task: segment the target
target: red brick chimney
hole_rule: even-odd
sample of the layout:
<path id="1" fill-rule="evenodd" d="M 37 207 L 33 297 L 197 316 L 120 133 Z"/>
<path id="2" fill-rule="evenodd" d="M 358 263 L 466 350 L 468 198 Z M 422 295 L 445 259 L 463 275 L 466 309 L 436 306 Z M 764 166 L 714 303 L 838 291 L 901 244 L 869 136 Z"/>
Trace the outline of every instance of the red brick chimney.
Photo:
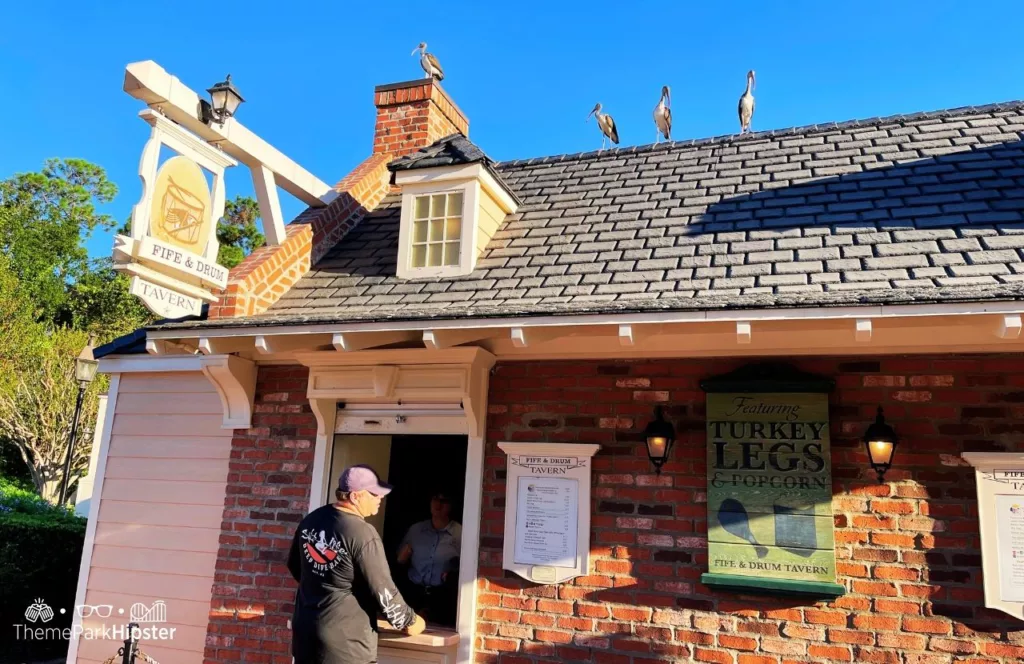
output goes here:
<path id="1" fill-rule="evenodd" d="M 419 150 L 446 136 L 458 132 L 468 137 L 469 121 L 435 79 L 420 79 L 412 81 L 376 86 L 375 91 L 375 102 L 377 113 L 373 150 L 374 154 L 388 153 L 397 158 Z"/>

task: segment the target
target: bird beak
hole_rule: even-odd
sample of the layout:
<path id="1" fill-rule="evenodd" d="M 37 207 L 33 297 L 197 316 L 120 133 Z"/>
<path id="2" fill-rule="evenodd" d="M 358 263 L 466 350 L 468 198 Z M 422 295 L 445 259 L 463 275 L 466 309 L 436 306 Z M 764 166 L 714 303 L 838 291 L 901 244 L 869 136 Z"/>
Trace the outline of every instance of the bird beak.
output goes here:
<path id="1" fill-rule="evenodd" d="M 588 115 L 586 119 L 586 122 L 589 122 L 589 119 L 594 115 L 595 111 L 593 109 Z"/>
<path id="2" fill-rule="evenodd" d="M 411 55 L 415 55 L 419 50 L 419 47 L 418 47 L 412 50 Z"/>

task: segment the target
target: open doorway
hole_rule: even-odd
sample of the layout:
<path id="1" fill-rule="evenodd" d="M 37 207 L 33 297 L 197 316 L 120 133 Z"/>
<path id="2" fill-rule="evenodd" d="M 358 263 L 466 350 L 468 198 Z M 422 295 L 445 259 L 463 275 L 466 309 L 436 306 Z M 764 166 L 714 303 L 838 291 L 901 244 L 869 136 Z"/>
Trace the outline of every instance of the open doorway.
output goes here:
<path id="1" fill-rule="evenodd" d="M 366 464 L 373 468 L 382 479 L 395 487 L 385 500 L 381 512 L 367 520 L 381 535 L 396 584 L 412 606 L 434 624 L 454 628 L 458 602 L 458 558 L 452 560 L 452 539 L 461 529 L 468 443 L 467 437 L 458 435 L 345 435 L 335 436 L 331 459 L 331 490 L 329 496 L 332 501 L 334 484 L 344 468 L 357 464 Z M 432 497 L 442 494 L 451 502 L 446 506 L 450 520 L 459 525 L 438 531 L 431 524 Z M 399 550 L 408 542 L 407 535 L 415 525 L 418 537 L 411 538 L 410 546 L 416 547 L 416 555 L 404 564 L 399 562 Z M 439 574 L 423 574 L 423 560 L 430 560 L 446 569 L 443 582 Z M 454 550 L 461 554 L 461 537 Z M 410 571 L 415 562 L 419 562 L 417 571 Z"/>

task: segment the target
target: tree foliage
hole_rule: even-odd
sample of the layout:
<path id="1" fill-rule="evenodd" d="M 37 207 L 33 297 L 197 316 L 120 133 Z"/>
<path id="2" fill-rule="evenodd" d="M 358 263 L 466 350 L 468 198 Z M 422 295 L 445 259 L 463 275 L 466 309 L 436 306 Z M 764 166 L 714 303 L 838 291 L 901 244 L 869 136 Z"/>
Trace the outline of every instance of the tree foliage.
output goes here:
<path id="1" fill-rule="evenodd" d="M 258 203 L 251 197 L 236 196 L 235 200 L 227 201 L 224 214 L 217 227 L 217 239 L 219 243 L 218 263 L 230 269 L 237 265 L 254 250 L 265 245 L 265 236 L 261 233 L 257 224 L 260 218 Z"/>
<path id="2" fill-rule="evenodd" d="M 95 229 L 111 229 L 115 221 L 108 215 L 98 212 L 97 206 L 111 202 L 118 191 L 116 186 L 107 179 L 104 169 L 81 159 L 50 159 L 39 172 L 21 173 L 0 182 L 0 251 L 8 260 L 10 269 L 18 279 L 20 291 L 37 307 L 39 319 L 57 321 L 70 295 L 68 285 L 89 271 L 88 253 L 82 243 Z"/>
<path id="3" fill-rule="evenodd" d="M 63 474 L 63 464 L 68 444 L 79 386 L 75 378 L 75 358 L 88 341 L 88 333 L 58 327 L 41 345 L 41 350 L 36 356 L 21 358 L 16 365 L 17 370 L 0 392 L 0 424 L 28 467 L 37 491 L 45 500 L 56 502 Z M 92 428 L 96 420 L 97 396 L 104 381 L 97 380 L 88 385 L 83 402 L 71 475 L 69 491 L 74 487 L 78 477 L 88 464 Z"/>

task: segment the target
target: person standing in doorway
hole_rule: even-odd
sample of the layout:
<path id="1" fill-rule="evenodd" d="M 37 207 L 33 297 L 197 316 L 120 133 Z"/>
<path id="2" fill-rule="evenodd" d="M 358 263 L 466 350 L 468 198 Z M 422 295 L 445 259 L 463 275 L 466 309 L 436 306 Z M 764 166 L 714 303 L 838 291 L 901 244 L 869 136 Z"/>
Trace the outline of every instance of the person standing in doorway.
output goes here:
<path id="1" fill-rule="evenodd" d="M 305 517 L 297 528 L 289 554 L 288 569 L 299 584 L 292 623 L 293 636 L 292 649 L 295 664 L 371 664 L 377 661 L 377 614 L 382 612 L 392 627 L 410 635 L 420 634 L 425 628 L 425 623 L 404 600 L 392 580 L 380 536 L 364 519 L 379 512 L 382 500 L 393 488 L 381 481 L 373 469 L 362 464 L 345 469 L 339 478 L 335 503 L 318 508 Z"/>
<path id="2" fill-rule="evenodd" d="M 451 519 L 452 497 L 447 491 L 439 490 L 430 495 L 430 518 L 414 524 L 408 530 L 399 548 L 397 560 L 402 565 L 409 565 L 407 590 L 410 604 L 433 622 L 453 625 L 455 621 L 458 572 L 461 547 L 461 524 Z"/>

